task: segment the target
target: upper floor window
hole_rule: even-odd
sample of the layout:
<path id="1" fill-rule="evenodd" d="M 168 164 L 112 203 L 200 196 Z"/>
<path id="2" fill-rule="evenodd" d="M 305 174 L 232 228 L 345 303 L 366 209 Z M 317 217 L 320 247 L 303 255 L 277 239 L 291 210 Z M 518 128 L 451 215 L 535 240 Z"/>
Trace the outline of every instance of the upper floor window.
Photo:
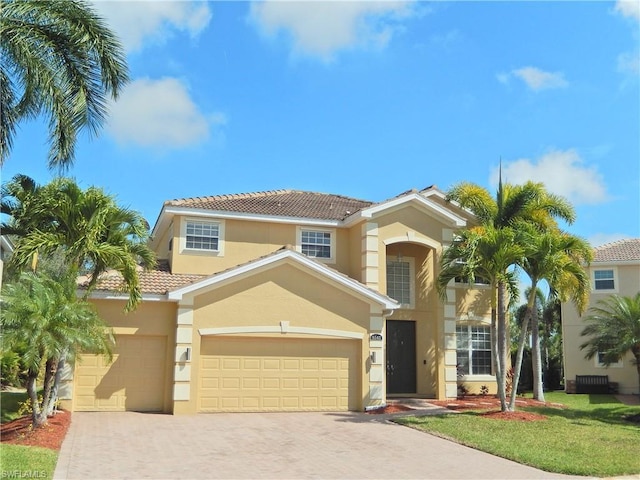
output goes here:
<path id="1" fill-rule="evenodd" d="M 594 270 L 594 290 L 615 290 L 615 278 L 613 269 L 604 269 L 602 270 Z"/>
<path id="2" fill-rule="evenodd" d="M 184 239 L 183 248 L 195 252 L 206 252 L 217 255 L 222 255 L 223 247 L 224 221 L 210 221 L 194 219 L 184 219 L 182 226 L 182 235 Z"/>
<path id="3" fill-rule="evenodd" d="M 490 327 L 482 325 L 456 325 L 456 346 L 458 373 L 462 375 L 491 375 L 491 338 Z"/>
<path id="4" fill-rule="evenodd" d="M 315 229 L 298 227 L 298 244 L 300 252 L 310 257 L 329 262 L 333 261 L 335 257 L 335 230 L 323 229 Z"/>
<path id="5" fill-rule="evenodd" d="M 400 303 L 403 308 L 413 308 L 414 302 L 413 259 L 407 258 L 400 260 L 387 260 L 387 295 Z"/>

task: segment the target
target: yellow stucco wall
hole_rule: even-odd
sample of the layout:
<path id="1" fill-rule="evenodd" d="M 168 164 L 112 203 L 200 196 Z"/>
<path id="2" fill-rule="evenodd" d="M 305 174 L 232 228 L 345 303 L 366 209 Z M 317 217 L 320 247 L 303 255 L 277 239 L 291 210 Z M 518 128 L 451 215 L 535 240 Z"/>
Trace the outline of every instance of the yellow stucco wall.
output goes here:
<path id="1" fill-rule="evenodd" d="M 252 275 L 196 296 L 193 307 L 193 351 L 191 367 L 190 401 L 176 402 L 174 413 L 193 413 L 197 412 L 198 383 L 200 363 L 201 336 L 198 329 L 230 327 L 280 327 L 280 322 L 289 322 L 289 327 L 302 327 L 350 332 L 361 335 L 359 376 L 357 380 L 358 410 L 368 403 L 369 382 L 367 365 L 368 359 L 368 332 L 371 307 L 369 303 L 352 295 L 289 264 L 285 264 Z M 236 334 L 254 337 L 294 338 L 332 338 L 302 333 L 256 333 L 247 332 Z"/>
<path id="2" fill-rule="evenodd" d="M 156 336 L 166 338 L 166 358 L 163 411 L 171 412 L 173 404 L 172 394 L 173 382 L 173 361 L 175 349 L 175 330 L 176 304 L 171 302 L 143 301 L 134 312 L 124 313 L 125 300 L 92 299 L 90 301 L 94 304 L 99 315 L 113 330 L 114 334 L 120 336 Z M 70 388 L 68 398 L 63 401 L 63 408 L 74 409 L 71 403 L 73 384 L 73 380 L 69 380 L 67 387 Z"/>
<path id="3" fill-rule="evenodd" d="M 387 258 L 395 259 L 400 255 L 405 259 L 413 259 L 415 274 L 415 308 L 399 309 L 390 316 L 389 320 L 412 320 L 416 322 L 416 386 L 418 395 L 434 398 L 444 398 L 444 351 L 443 308 L 435 287 L 439 258 L 442 242 L 442 231 L 446 226 L 412 206 L 406 206 L 400 209 L 374 218 L 378 226 L 379 256 L 379 283 L 381 292 L 386 293 L 386 266 Z"/>
<path id="4" fill-rule="evenodd" d="M 174 217 L 173 242 L 173 250 L 170 254 L 173 273 L 202 274 L 206 275 L 218 272 L 272 253 L 286 245 L 296 246 L 298 239 L 298 225 L 226 219 L 224 223 L 224 250 L 222 254 L 212 252 L 188 250 L 183 249 L 184 241 L 181 237 L 183 230 L 182 226 L 187 217 Z M 324 227 L 302 226 L 309 229 L 330 230 L 335 236 L 335 257 L 333 261 L 322 261 L 332 268 L 347 274 L 349 273 L 350 259 L 350 234 L 348 230 L 342 228 L 336 229 Z"/>
<path id="5" fill-rule="evenodd" d="M 586 325 L 583 318 L 589 315 L 588 309 L 581 317 L 572 303 L 562 303 L 563 344 L 565 365 L 565 380 L 575 380 L 575 375 L 609 375 L 609 382 L 619 382 L 620 393 L 639 393 L 638 378 L 633 356 L 630 352 L 622 360 L 622 366 L 611 366 L 607 368 L 597 365 L 595 359 L 585 360 L 585 350 L 580 350 L 580 345 L 588 339 L 580 334 Z M 592 306 L 614 293 L 623 296 L 635 296 L 640 290 L 640 265 L 624 265 L 612 266 L 593 264 L 588 272 L 593 280 L 593 269 L 614 269 L 616 276 L 616 292 L 600 292 L 595 290 L 591 291 L 589 305 Z"/>

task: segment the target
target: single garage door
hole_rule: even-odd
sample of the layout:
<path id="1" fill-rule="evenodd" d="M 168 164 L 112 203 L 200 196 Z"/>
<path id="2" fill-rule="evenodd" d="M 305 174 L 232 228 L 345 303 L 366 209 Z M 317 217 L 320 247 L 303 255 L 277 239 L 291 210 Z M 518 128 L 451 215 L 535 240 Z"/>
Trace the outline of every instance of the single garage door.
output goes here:
<path id="1" fill-rule="evenodd" d="M 74 375 L 74 410 L 80 411 L 163 411 L 166 374 L 166 337 L 156 336 L 118 335 L 112 362 L 99 355 L 83 355 L 76 365 Z"/>
<path id="2" fill-rule="evenodd" d="M 358 408 L 359 386 L 359 341 L 349 340 L 309 339 L 291 338 L 283 339 L 215 336 L 202 338 L 200 378 L 199 383 L 199 412 L 279 411 L 339 411 L 354 410 Z"/>

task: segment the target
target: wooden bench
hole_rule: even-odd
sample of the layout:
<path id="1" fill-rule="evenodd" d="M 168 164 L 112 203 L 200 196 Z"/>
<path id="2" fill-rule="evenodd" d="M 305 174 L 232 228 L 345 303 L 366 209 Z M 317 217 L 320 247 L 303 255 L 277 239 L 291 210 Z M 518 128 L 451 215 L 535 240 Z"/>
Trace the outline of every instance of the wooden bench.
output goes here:
<path id="1" fill-rule="evenodd" d="M 610 393 L 610 389 L 609 380 L 607 375 L 576 375 L 575 386 L 575 392 L 578 394 L 584 393 L 591 394 L 606 394 Z"/>

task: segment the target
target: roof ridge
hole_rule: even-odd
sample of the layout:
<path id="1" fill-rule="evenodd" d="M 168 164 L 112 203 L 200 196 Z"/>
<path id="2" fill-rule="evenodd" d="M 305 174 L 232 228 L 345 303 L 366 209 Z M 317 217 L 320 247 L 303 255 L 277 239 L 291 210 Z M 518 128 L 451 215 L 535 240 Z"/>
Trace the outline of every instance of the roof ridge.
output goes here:
<path id="1" fill-rule="evenodd" d="M 252 198 L 263 197 L 271 195 L 276 195 L 290 193 L 294 190 L 288 189 L 278 189 L 274 190 L 236 193 L 212 195 L 206 196 L 187 197 L 165 201 L 165 204 L 176 205 L 189 201 L 200 200 L 198 201 L 217 200 L 226 200 L 235 199 Z"/>
<path id="2" fill-rule="evenodd" d="M 623 238 L 625 239 L 620 239 L 613 241 L 607 243 L 599 246 L 594 247 L 595 250 L 599 250 L 622 244 L 625 243 L 640 243 L 640 238 Z"/>
<path id="3" fill-rule="evenodd" d="M 223 194 L 205 196 L 185 197 L 165 201 L 164 204 L 167 205 L 179 206 L 185 203 L 197 201 L 203 202 L 206 201 L 232 200 L 236 200 L 265 197 L 277 195 L 282 195 L 294 193 L 297 194 L 318 195 L 337 198 L 365 203 L 373 204 L 374 202 L 340 194 L 326 193 L 322 192 L 292 189 L 278 189 L 261 191 Z"/>

